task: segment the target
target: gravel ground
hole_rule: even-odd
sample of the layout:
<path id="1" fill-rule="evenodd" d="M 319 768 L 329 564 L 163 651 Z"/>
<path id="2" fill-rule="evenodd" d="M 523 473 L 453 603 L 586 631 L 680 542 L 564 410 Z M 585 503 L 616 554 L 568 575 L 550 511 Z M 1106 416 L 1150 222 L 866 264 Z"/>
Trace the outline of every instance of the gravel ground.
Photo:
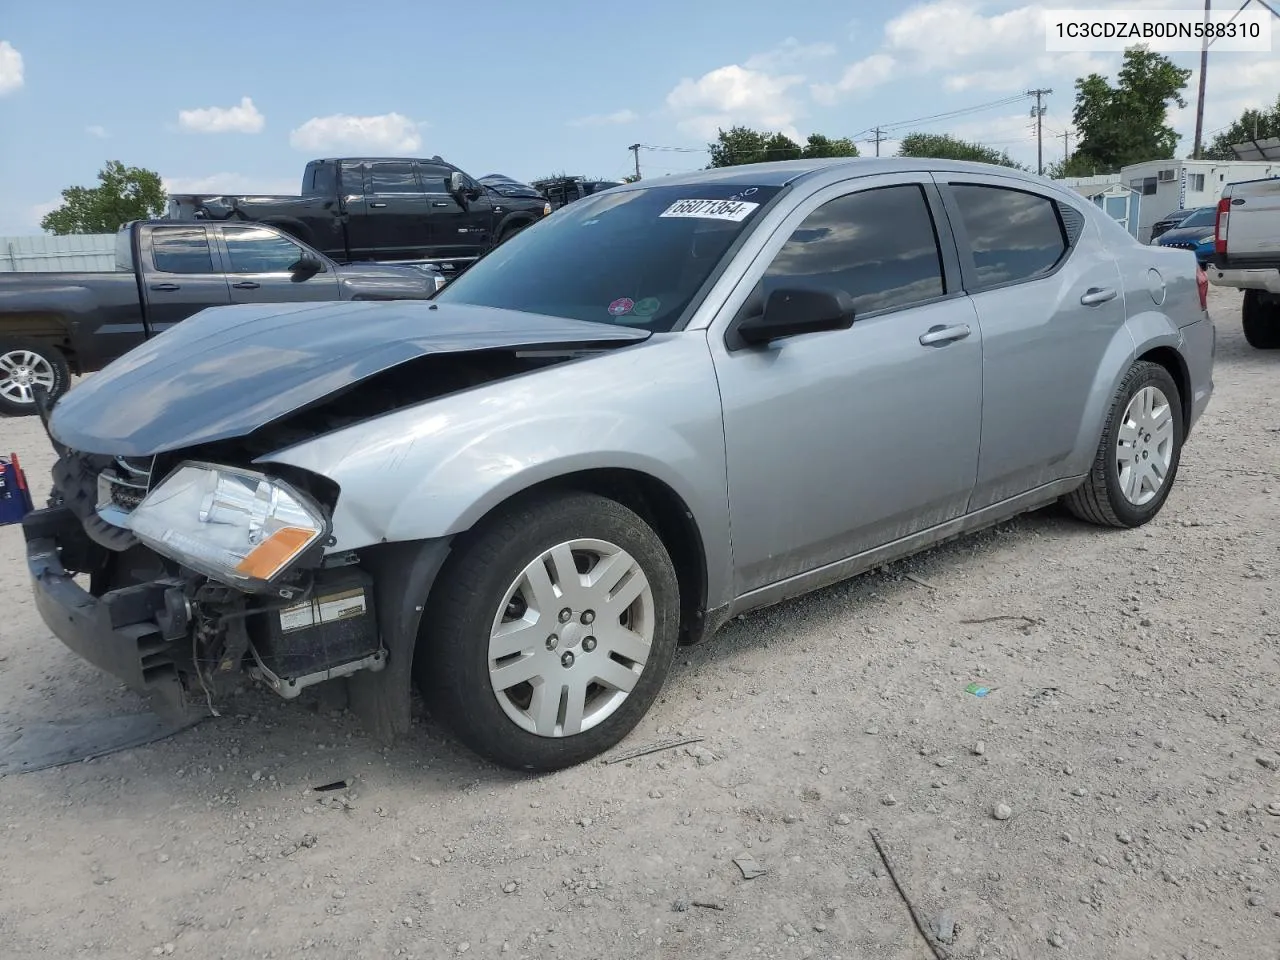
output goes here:
<path id="1" fill-rule="evenodd" d="M 1248 349 L 1239 333 L 1239 294 L 1213 289 L 1210 304 L 1220 326 L 1215 398 L 1186 451 L 1176 489 L 1158 520 L 1138 531 L 1099 531 L 1047 510 L 876 573 L 731 623 L 712 644 L 681 654 L 662 698 L 624 749 L 683 735 L 705 738 L 687 748 L 540 777 L 519 776 L 478 763 L 421 718 L 412 737 L 387 750 L 363 736 L 350 716 L 249 690 L 211 721 L 157 744 L 77 765 L 0 779 L 0 952 L 8 960 L 49 956 L 105 958 L 394 957 L 831 957 L 916 960 L 930 956 L 868 835 L 876 829 L 926 927 L 954 925 L 954 957 L 1280 958 L 1280 711 L 1273 583 L 1280 533 L 1274 521 L 1280 484 L 1280 358 Z M 19 529 L 0 529 L 0 738 L 20 722 L 136 710 L 138 701 L 52 640 L 28 599 Z M 17 448 L 40 490 L 52 459 L 35 420 L 1 420 L 0 449 Z M 767 872 L 748 881 L 733 860 L 747 855 Z M 351 789 L 317 794 L 308 788 L 345 778 Z M 973 681 L 991 688 L 984 698 L 965 692 Z"/>

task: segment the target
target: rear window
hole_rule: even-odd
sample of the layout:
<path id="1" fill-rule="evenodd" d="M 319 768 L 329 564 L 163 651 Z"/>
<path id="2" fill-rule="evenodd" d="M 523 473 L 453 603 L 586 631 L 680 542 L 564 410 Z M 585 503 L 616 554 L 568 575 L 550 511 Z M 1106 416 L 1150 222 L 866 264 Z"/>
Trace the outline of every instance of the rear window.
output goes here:
<path id="1" fill-rule="evenodd" d="M 215 272 L 212 261 L 212 256 L 204 227 L 155 227 L 152 233 L 152 256 L 155 269 L 160 272 L 184 274 L 209 274 Z"/>
<path id="2" fill-rule="evenodd" d="M 1177 225 L 1180 227 L 1186 227 L 1209 226 L 1215 224 L 1216 212 L 1213 208 L 1207 208 L 1193 212 L 1190 216 L 1183 220 Z"/>

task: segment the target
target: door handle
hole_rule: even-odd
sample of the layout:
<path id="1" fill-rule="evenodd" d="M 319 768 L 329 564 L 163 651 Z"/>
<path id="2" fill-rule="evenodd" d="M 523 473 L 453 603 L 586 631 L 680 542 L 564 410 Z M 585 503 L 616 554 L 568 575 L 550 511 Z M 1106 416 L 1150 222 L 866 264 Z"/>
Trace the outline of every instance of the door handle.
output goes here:
<path id="1" fill-rule="evenodd" d="M 165 282 L 150 285 L 149 289 L 156 291 L 176 291 L 180 289 L 180 285 L 175 283 Z"/>
<path id="2" fill-rule="evenodd" d="M 970 335 L 971 329 L 966 323 L 952 326 L 940 326 L 934 327 L 919 337 L 919 343 L 924 346 L 941 345 L 966 338 Z"/>
<path id="3" fill-rule="evenodd" d="M 1094 305 L 1103 303 L 1112 300 L 1117 296 L 1117 291 L 1113 288 L 1100 288 L 1094 287 L 1089 289 L 1079 298 L 1082 305 Z"/>
<path id="4" fill-rule="evenodd" d="M 446 201 L 432 201 L 431 206 L 434 207 L 448 207 L 450 204 Z"/>
<path id="5" fill-rule="evenodd" d="M 384 208 L 388 205 L 384 202 L 372 202 L 368 204 L 370 208 Z"/>
<path id="6" fill-rule="evenodd" d="M 232 284 L 233 288 L 238 289 L 256 289 L 260 288 L 260 284 L 253 281 L 241 281 Z"/>

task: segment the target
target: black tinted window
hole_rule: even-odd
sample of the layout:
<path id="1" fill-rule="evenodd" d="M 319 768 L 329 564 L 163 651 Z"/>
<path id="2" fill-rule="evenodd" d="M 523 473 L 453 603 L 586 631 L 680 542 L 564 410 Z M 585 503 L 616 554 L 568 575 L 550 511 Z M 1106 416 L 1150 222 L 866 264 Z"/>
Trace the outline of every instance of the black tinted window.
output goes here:
<path id="1" fill-rule="evenodd" d="M 853 298 L 855 311 L 863 314 L 942 296 L 944 289 L 941 261 L 934 226 L 922 189 L 914 184 L 862 191 L 834 199 L 811 213 L 792 234 L 764 276 L 764 295 L 777 288 L 822 286 L 843 289 Z"/>
<path id="2" fill-rule="evenodd" d="M 270 231 L 257 228 L 226 228 L 223 233 L 230 260 L 230 273 L 259 273 L 288 272 L 291 266 L 303 256 L 304 250 L 296 244 Z"/>
<path id="3" fill-rule="evenodd" d="M 336 172 L 333 163 L 322 162 L 312 164 L 310 180 L 305 191 L 317 196 L 333 196 L 336 190 Z"/>
<path id="4" fill-rule="evenodd" d="M 1022 191 L 997 187 L 973 185 L 952 185 L 953 190 L 972 248 L 978 280 L 984 285 L 1030 280 L 1050 272 L 1066 251 L 1065 239 L 1054 203 L 1045 197 Z"/>
<path id="5" fill-rule="evenodd" d="M 155 269 L 162 272 L 188 274 L 209 274 L 215 272 L 210 249 L 203 227 L 155 227 L 152 233 L 152 253 Z"/>
<path id="6" fill-rule="evenodd" d="M 359 196 L 364 193 L 363 164 L 359 162 L 344 162 L 341 166 L 341 184 L 342 196 Z"/>
<path id="7" fill-rule="evenodd" d="M 412 162 L 376 162 L 368 165 L 368 192 L 375 194 L 404 193 L 420 193 L 421 189 L 418 184 Z"/>
<path id="8" fill-rule="evenodd" d="M 453 171 L 444 165 L 425 162 L 419 162 L 417 166 L 423 190 L 429 193 L 438 193 L 447 192 L 449 178 Z"/>

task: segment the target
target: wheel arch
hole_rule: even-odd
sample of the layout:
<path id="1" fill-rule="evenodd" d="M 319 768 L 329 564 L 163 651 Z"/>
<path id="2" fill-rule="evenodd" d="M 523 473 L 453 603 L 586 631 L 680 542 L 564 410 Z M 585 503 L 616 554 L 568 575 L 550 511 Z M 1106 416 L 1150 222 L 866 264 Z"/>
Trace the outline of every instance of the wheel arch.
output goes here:
<path id="1" fill-rule="evenodd" d="M 1169 373 L 1178 389 L 1180 405 L 1183 415 L 1183 441 L 1189 432 L 1192 419 L 1192 390 L 1189 369 L 1183 356 L 1175 347 L 1165 344 L 1150 347 L 1136 357 L 1135 362 L 1147 361 L 1159 365 Z"/>
<path id="2" fill-rule="evenodd" d="M 650 473 L 634 468 L 601 467 L 577 470 L 540 480 L 511 493 L 490 507 L 470 525 L 473 530 L 491 516 L 515 503 L 560 491 L 593 493 L 619 502 L 636 513 L 652 527 L 667 549 L 675 569 L 681 597 L 681 643 L 692 644 L 704 637 L 708 591 L 708 565 L 705 542 L 693 513 L 684 499 L 669 484 Z M 455 537 L 455 543 L 465 543 L 466 532 Z"/>

